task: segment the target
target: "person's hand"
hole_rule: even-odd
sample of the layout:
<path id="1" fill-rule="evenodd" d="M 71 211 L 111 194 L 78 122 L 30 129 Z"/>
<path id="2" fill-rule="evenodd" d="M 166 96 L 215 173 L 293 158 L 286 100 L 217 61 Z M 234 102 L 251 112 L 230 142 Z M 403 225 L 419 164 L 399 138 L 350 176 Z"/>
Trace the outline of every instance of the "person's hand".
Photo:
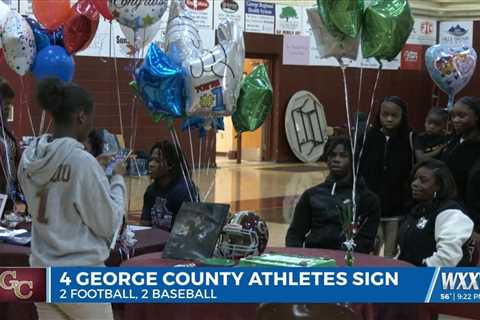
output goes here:
<path id="1" fill-rule="evenodd" d="M 108 164 L 113 158 L 114 156 L 110 154 L 101 154 L 96 158 L 100 165 L 105 169 Z"/>
<path id="2" fill-rule="evenodd" d="M 113 171 L 113 175 L 118 175 L 125 176 L 127 173 L 127 163 L 124 161 L 120 161 L 114 166 Z"/>

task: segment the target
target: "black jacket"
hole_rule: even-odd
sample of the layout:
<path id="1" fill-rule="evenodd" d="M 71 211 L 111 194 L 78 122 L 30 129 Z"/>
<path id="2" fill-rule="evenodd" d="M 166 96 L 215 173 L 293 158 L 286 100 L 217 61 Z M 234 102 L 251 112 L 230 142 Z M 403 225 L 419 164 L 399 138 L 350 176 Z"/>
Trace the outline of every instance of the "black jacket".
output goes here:
<path id="1" fill-rule="evenodd" d="M 345 199 L 351 199 L 352 195 L 352 181 L 340 181 L 336 183 L 334 195 L 331 194 L 335 183 L 333 179 L 329 177 L 325 182 L 304 192 L 299 201 L 296 207 L 293 219 L 286 236 L 286 247 L 304 247 L 314 248 L 335 249 L 341 249 L 345 238 L 342 228 L 341 214 L 342 214 L 341 208 Z M 355 250 L 362 253 L 368 253 L 373 251 L 374 241 L 376 235 L 380 217 L 380 210 L 378 197 L 367 188 L 363 179 L 359 179 L 357 186 L 357 210 L 359 230 L 355 240 L 357 246 Z"/>
<path id="2" fill-rule="evenodd" d="M 470 171 L 480 157 L 480 139 L 476 140 L 466 140 L 461 144 L 459 138 L 454 138 L 447 146 L 442 155 L 442 159 L 447 165 L 453 174 L 457 187 L 458 195 L 460 200 L 464 201 L 465 199 L 467 183 Z"/>
<path id="3" fill-rule="evenodd" d="M 476 233 L 480 233 L 480 198 L 479 194 L 480 188 L 480 157 L 472 168 L 469 173 L 467 183 L 464 200 L 467 215 L 471 218 L 474 223 Z"/>
<path id="4" fill-rule="evenodd" d="M 417 204 L 407 215 L 399 230 L 399 238 L 400 254 L 398 258 L 418 266 L 424 265 L 423 260 L 432 256 L 437 250 L 437 244 L 435 238 L 435 228 L 437 221 L 437 216 L 445 210 L 454 209 L 464 211 L 462 206 L 458 203 L 454 201 L 447 201 L 442 204 L 432 204 L 431 202 L 424 204 Z M 473 263 L 470 248 L 470 241 L 468 241 L 462 246 L 463 257 L 457 266 L 469 266 Z M 449 228 L 455 229 L 458 225 L 451 225 Z M 450 248 L 444 248 L 442 250 L 449 250 Z M 468 237 L 471 235 L 465 235 Z"/>
<path id="5" fill-rule="evenodd" d="M 389 138 L 387 143 L 387 137 L 377 128 L 371 128 L 368 133 L 362 156 L 360 160 L 360 173 L 365 178 L 368 188 L 379 196 L 381 203 L 381 217 L 390 217 L 401 216 L 405 214 L 404 204 L 410 199 L 408 188 L 409 178 L 413 165 L 413 151 L 410 142 L 409 137 L 404 137 L 398 136 Z"/>

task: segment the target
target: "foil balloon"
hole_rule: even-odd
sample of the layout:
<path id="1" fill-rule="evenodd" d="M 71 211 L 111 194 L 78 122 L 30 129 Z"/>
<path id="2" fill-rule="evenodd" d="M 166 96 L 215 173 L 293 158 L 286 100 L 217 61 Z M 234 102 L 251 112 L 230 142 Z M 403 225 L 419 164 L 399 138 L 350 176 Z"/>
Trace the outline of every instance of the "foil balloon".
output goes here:
<path id="1" fill-rule="evenodd" d="M 6 22 L 10 11 L 11 11 L 9 6 L 4 3 L 5 2 L 0 1 L 0 48 L 4 47 L 3 46 L 1 40 L 1 35 L 3 32 L 3 26 L 4 26 Z"/>
<path id="2" fill-rule="evenodd" d="M 10 11 L 1 35 L 4 51 L 5 59 L 10 68 L 18 74 L 22 76 L 28 72 L 34 60 L 36 53 L 35 37 L 27 21 L 19 14 L 15 11 Z"/>
<path id="3" fill-rule="evenodd" d="M 105 19 L 109 20 L 113 20 L 114 18 L 111 13 L 109 9 L 108 2 L 108 0 L 90 0 L 93 4 L 97 10 Z"/>
<path id="4" fill-rule="evenodd" d="M 36 20 L 32 18 L 27 16 L 23 16 L 23 18 L 27 21 L 31 28 L 34 35 L 36 47 L 37 51 L 39 51 L 46 47 L 50 45 L 50 38 L 48 30 L 39 24 Z"/>
<path id="5" fill-rule="evenodd" d="M 57 77 L 62 80 L 68 82 L 73 80 L 75 69 L 75 64 L 73 59 L 62 46 L 49 46 L 38 52 L 38 53 L 31 71 L 37 79 L 40 80 L 49 77 Z"/>
<path id="6" fill-rule="evenodd" d="M 148 27 L 136 30 L 133 30 L 132 28 L 122 25 L 120 27 L 128 44 L 124 46 L 120 46 L 121 50 L 127 54 L 133 56 L 143 49 L 155 39 L 161 27 L 162 21 L 157 21 L 156 23 Z"/>
<path id="7" fill-rule="evenodd" d="M 63 37 L 64 35 L 64 46 L 69 54 L 73 54 L 87 48 L 95 36 L 99 23 L 99 13 L 91 3 L 90 0 L 80 0 L 73 8 L 73 14 L 66 22 L 64 26 Z"/>
<path id="8" fill-rule="evenodd" d="M 213 129 L 215 132 L 224 130 L 224 121 L 222 117 L 213 118 L 209 118 L 197 117 L 188 117 L 182 125 L 182 131 L 185 131 L 189 129 L 199 129 L 199 137 L 205 137 L 208 131 Z"/>
<path id="9" fill-rule="evenodd" d="M 154 24 L 156 22 L 161 19 L 167 8 L 168 0 L 158 0 L 142 1 L 138 0 L 134 1 L 116 0 L 109 0 L 109 9 L 113 17 L 121 24 L 136 30 L 147 27 Z"/>
<path id="10" fill-rule="evenodd" d="M 147 52 L 146 57 L 142 66 L 135 71 L 135 78 L 139 93 L 147 108 L 152 114 L 157 113 L 162 113 L 169 116 L 178 117 L 182 115 L 184 110 L 184 101 L 183 97 L 184 87 L 184 81 L 183 70 L 178 66 L 159 48 L 155 44 L 151 44 Z"/>
<path id="11" fill-rule="evenodd" d="M 476 67 L 477 55 L 476 51 L 472 48 L 468 47 L 452 47 L 445 45 L 436 45 L 426 50 L 426 67 L 433 81 L 437 84 L 439 88 L 447 94 L 449 98 L 448 109 L 453 108 L 454 100 L 455 95 L 465 87 L 471 79 L 474 73 Z"/>
<path id="12" fill-rule="evenodd" d="M 317 0 L 318 11 L 326 28 L 333 36 L 342 40 L 346 37 L 351 38 L 355 38 L 359 35 L 361 28 L 363 16 L 364 2 L 363 0 L 351 0 L 347 1 L 329 0 Z"/>
<path id="13" fill-rule="evenodd" d="M 73 12 L 69 0 L 33 0 L 32 3 L 33 12 L 38 21 L 45 27 L 50 30 L 55 30 L 66 22 Z"/>
<path id="14" fill-rule="evenodd" d="M 311 27 L 312 31 L 317 47 L 317 49 L 321 58 L 326 58 L 333 57 L 339 60 L 342 58 L 346 58 L 354 60 L 357 58 L 360 40 L 358 38 L 352 39 L 345 37 L 343 39 L 339 39 L 330 32 L 322 20 L 318 12 L 315 8 L 309 8 L 307 11 L 308 21 Z"/>
<path id="15" fill-rule="evenodd" d="M 374 57 L 378 60 L 383 59 L 389 61 L 393 60 L 402 50 L 414 26 L 414 20 L 412 16 L 409 4 L 407 0 L 380 0 L 374 5 L 367 8 L 364 17 L 364 22 L 362 36 L 362 49 L 364 58 Z"/>
<path id="16" fill-rule="evenodd" d="M 186 78 L 187 98 L 186 111 L 188 115 L 208 115 L 212 116 L 227 115 L 231 115 L 234 111 L 239 93 L 243 74 L 243 68 L 245 56 L 245 50 L 243 34 L 238 25 L 230 20 L 227 20 L 219 25 L 217 32 L 217 36 L 219 44 L 209 51 L 198 58 L 188 60 L 186 71 Z"/>
<path id="17" fill-rule="evenodd" d="M 237 132 L 254 131 L 261 126 L 272 109 L 273 91 L 268 75 L 266 67 L 263 64 L 256 67 L 243 81 L 237 105 L 237 109 L 232 116 L 233 124 Z"/>
<path id="18" fill-rule="evenodd" d="M 169 16 L 166 34 L 165 46 L 167 54 L 179 65 L 183 65 L 187 60 L 192 59 L 200 58 L 202 50 L 202 44 L 199 32 L 192 17 L 190 12 L 185 9 L 185 2 L 181 0 L 173 0 L 170 6 Z"/>

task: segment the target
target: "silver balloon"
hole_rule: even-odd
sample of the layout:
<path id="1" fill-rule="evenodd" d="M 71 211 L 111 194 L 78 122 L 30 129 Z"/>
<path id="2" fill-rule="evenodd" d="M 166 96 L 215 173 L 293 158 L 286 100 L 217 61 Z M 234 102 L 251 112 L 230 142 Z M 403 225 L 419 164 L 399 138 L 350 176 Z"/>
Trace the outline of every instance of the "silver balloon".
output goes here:
<path id="1" fill-rule="evenodd" d="M 307 8 L 308 21 L 311 26 L 312 30 L 317 46 L 317 48 L 321 58 L 326 58 L 333 57 L 338 59 L 345 58 L 356 60 L 357 58 L 360 40 L 358 36 L 356 39 L 344 38 L 346 39 L 341 40 L 331 35 L 321 18 L 316 8 Z"/>
<path id="2" fill-rule="evenodd" d="M 240 90 L 245 57 L 245 48 L 244 44 L 243 33 L 237 24 L 232 21 L 228 20 L 219 25 L 217 32 L 217 36 L 219 44 L 212 49 L 198 58 L 188 60 L 186 81 L 187 95 L 187 99 L 186 114 L 191 115 L 220 116 L 231 115 L 235 110 L 236 103 Z"/>
<path id="3" fill-rule="evenodd" d="M 173 0 L 170 5 L 169 20 L 166 33 L 165 46 L 167 54 L 179 65 L 184 65 L 188 59 L 191 59 L 200 57 L 202 52 L 202 43 L 199 32 L 191 15 L 185 8 L 185 2 L 182 0 Z"/>
<path id="4" fill-rule="evenodd" d="M 124 25 L 120 25 L 121 30 L 128 42 L 128 45 L 120 46 L 121 50 L 130 55 L 135 55 L 139 51 L 141 52 L 149 44 L 150 44 L 160 31 L 162 21 L 160 20 L 154 24 L 147 27 L 136 30 Z"/>

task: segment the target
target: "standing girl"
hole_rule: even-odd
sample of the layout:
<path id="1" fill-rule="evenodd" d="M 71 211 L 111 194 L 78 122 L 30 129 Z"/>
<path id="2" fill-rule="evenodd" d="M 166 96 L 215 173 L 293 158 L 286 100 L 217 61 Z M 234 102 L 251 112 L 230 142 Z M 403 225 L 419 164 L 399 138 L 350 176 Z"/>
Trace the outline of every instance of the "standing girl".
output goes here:
<path id="1" fill-rule="evenodd" d="M 395 256 L 397 245 L 399 223 L 404 213 L 404 205 L 408 198 L 408 178 L 413 165 L 412 134 L 408 124 L 407 105 L 401 98 L 394 96 L 388 96 L 382 101 L 379 114 L 373 127 L 369 129 L 362 156 L 360 160 L 360 173 L 366 181 L 368 187 L 379 196 L 381 204 L 381 219 L 377 236 L 377 254 L 382 243 L 384 244 L 384 256 L 389 257 Z"/>
<path id="2" fill-rule="evenodd" d="M 441 159 L 446 163 L 453 175 L 457 186 L 458 200 L 465 205 L 467 213 L 474 222 L 476 231 L 479 232 L 480 226 L 480 201 L 478 195 L 478 191 L 480 188 L 480 99 L 475 97 L 463 97 L 455 104 L 451 114 L 451 119 L 454 130 L 455 138 L 450 141 L 443 153 Z"/>
<path id="3" fill-rule="evenodd" d="M 64 83 L 57 79 L 46 79 L 39 84 L 37 97 L 41 107 L 52 115 L 54 123 L 53 135 L 45 134 L 33 141 L 25 151 L 20 162 L 18 173 L 19 181 L 25 194 L 32 217 L 32 233 L 30 265 L 34 267 L 65 266 L 103 266 L 110 253 L 110 248 L 121 226 L 125 205 L 125 186 L 124 182 L 125 166 L 119 165 L 114 170 L 114 175 L 109 183 L 101 165 L 91 154 L 86 151 L 82 142 L 86 140 L 93 121 L 93 100 L 87 92 L 78 86 Z M 49 319 L 114 319 L 110 304 L 71 304 L 59 305 L 38 303 L 37 309 L 40 320 Z"/>

